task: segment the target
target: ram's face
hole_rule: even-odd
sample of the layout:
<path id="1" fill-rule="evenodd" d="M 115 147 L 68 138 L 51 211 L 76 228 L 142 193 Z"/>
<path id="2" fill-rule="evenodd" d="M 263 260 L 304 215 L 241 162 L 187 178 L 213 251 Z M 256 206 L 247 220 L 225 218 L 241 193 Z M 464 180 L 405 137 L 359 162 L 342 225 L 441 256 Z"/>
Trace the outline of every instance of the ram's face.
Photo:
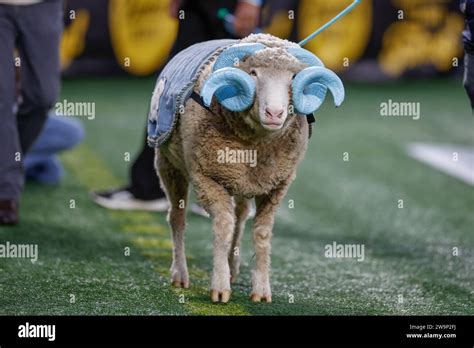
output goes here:
<path id="1" fill-rule="evenodd" d="M 263 68 L 265 67 L 255 68 L 249 68 L 249 75 L 254 79 L 256 87 L 256 94 L 253 108 L 252 109 L 251 115 L 265 130 L 273 131 L 282 129 L 290 114 L 291 92 L 291 86 L 292 80 L 295 74 L 291 71 L 287 70 L 279 71 L 272 68 Z"/>
<path id="2" fill-rule="evenodd" d="M 244 70 L 253 80 L 255 84 L 255 98 L 249 115 L 257 126 L 268 131 L 277 131 L 283 129 L 290 119 L 294 117 L 292 101 L 292 86 L 293 78 L 307 66 L 282 49 L 275 48 L 270 49 L 266 52 L 258 52 L 244 61 L 240 65 L 240 69 Z"/>

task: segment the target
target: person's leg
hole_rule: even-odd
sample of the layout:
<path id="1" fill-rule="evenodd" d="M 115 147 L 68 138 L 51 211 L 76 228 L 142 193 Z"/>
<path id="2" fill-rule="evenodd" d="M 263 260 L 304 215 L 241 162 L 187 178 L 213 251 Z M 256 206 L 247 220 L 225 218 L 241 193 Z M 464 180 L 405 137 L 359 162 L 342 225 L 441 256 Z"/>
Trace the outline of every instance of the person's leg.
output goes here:
<path id="1" fill-rule="evenodd" d="M 18 112 L 18 126 L 22 150 L 26 154 L 40 132 L 49 110 L 58 96 L 60 87 L 60 72 L 59 47 L 62 30 L 62 1 L 54 0 L 26 6 L 20 6 L 16 8 L 18 26 L 21 38 L 18 43 L 18 48 L 21 60 L 21 89 L 23 100 Z"/>
<path id="2" fill-rule="evenodd" d="M 21 163 L 21 150 L 17 126 L 16 117 L 13 111 L 15 100 L 15 75 L 13 53 L 16 34 L 16 30 L 12 16 L 12 6 L 0 5 L 0 124 L 0 225 L 5 224 L 13 224 L 17 222 L 17 216 L 16 207 L 23 186 L 24 178 Z"/>
<path id="3" fill-rule="evenodd" d="M 464 86 L 469 97 L 471 102 L 471 107 L 474 111 L 474 55 L 466 52 L 464 62 L 464 70 L 465 68 L 464 76 Z"/>
<path id="4" fill-rule="evenodd" d="M 62 165 L 59 159 L 56 155 L 29 154 L 25 160 L 24 167 L 25 165 L 25 175 L 27 180 L 34 181 L 39 183 L 44 184 L 54 185 L 59 183 L 63 175 L 64 170 Z"/>
<path id="5" fill-rule="evenodd" d="M 84 136 L 84 129 L 82 123 L 78 120 L 68 117 L 57 115 L 51 111 L 39 136 L 34 143 L 26 157 L 27 159 L 30 154 L 52 154 L 72 148 L 82 141 Z"/>
<path id="6" fill-rule="evenodd" d="M 49 184 L 57 184 L 63 176 L 63 168 L 56 154 L 61 151 L 69 149 L 81 142 L 84 136 L 84 130 L 81 122 L 77 120 L 61 116 L 57 116 L 51 112 L 39 136 L 26 156 L 24 162 L 25 173 L 28 180 Z"/>
<path id="7" fill-rule="evenodd" d="M 131 168 L 130 176 L 131 178 L 130 192 L 135 196 L 133 197 L 144 200 L 150 200 L 164 198 L 165 194 L 161 188 L 159 179 L 154 167 L 154 160 L 155 152 L 153 148 L 149 147 L 146 143 L 146 135 L 145 137 L 144 144 L 141 151 L 135 160 Z"/>

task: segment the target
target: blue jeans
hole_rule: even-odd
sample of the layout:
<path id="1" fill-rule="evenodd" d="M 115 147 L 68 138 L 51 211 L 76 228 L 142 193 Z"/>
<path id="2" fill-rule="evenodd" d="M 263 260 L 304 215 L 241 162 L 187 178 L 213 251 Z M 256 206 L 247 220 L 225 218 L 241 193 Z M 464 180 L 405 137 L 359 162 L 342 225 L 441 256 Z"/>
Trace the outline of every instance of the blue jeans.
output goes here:
<path id="1" fill-rule="evenodd" d="M 75 119 L 69 117 L 59 116 L 50 113 L 42 130 L 39 136 L 26 156 L 23 163 L 25 171 L 26 179 L 47 184 L 57 184 L 63 176 L 63 168 L 57 155 L 61 151 L 69 149 L 81 142 L 84 136 L 84 130 L 81 122 Z"/>

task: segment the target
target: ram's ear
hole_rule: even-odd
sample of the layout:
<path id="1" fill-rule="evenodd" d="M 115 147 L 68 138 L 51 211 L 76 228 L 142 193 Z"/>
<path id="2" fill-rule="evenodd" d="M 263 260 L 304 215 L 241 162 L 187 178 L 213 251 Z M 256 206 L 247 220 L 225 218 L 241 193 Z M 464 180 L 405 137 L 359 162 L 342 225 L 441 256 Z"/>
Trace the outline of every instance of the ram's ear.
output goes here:
<path id="1" fill-rule="evenodd" d="M 255 94 L 255 82 L 249 75 L 240 69 L 232 68 L 222 68 L 212 73 L 206 81 L 201 89 L 200 94 L 205 105 L 209 107 L 212 101 L 212 97 L 215 95 L 220 104 L 227 109 L 234 112 L 238 112 L 243 111 L 252 106 Z"/>
<path id="2" fill-rule="evenodd" d="M 344 100 L 345 92 L 343 84 L 339 77 L 334 72 L 322 67 L 309 67 L 299 72 L 294 79 L 292 84 L 293 96 L 293 103 L 298 114 L 310 114 L 315 112 L 321 105 L 328 89 L 330 90 L 333 96 L 336 107 L 340 106 Z"/>

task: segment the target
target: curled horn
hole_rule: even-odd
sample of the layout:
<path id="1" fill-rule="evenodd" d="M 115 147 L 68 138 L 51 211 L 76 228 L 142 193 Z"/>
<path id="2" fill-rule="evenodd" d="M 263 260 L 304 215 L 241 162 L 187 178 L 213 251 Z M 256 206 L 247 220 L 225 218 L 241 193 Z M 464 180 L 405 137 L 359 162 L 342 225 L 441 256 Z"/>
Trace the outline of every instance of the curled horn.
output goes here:
<path id="1" fill-rule="evenodd" d="M 322 61 L 315 55 L 309 51 L 300 47 L 289 47 L 288 46 L 287 51 L 301 62 L 310 66 L 317 66 L 324 67 L 324 65 Z"/>
<path id="2" fill-rule="evenodd" d="M 204 84 L 200 92 L 202 98 L 205 105 L 209 107 L 212 101 L 212 97 L 215 95 L 218 101 L 227 109 L 231 111 L 238 112 L 243 111 L 250 107 L 253 103 L 255 94 L 255 82 L 248 74 L 241 70 L 236 68 L 227 67 L 219 69 L 211 74 Z"/>
<path id="3" fill-rule="evenodd" d="M 323 67 L 308 67 L 297 74 L 293 81 L 292 87 L 293 93 L 293 103 L 298 114 L 310 114 L 315 112 L 321 105 L 324 99 L 326 93 L 326 89 L 330 90 L 333 96 L 336 107 L 341 105 L 345 96 L 344 86 L 338 76 L 333 72 Z"/>
<path id="4" fill-rule="evenodd" d="M 266 48 L 263 44 L 257 43 L 243 43 L 241 44 L 237 44 L 226 49 L 218 56 L 213 67 L 213 71 L 223 68 L 228 67 L 232 67 L 245 57 L 253 55 L 256 52 Z"/>
<path id="5" fill-rule="evenodd" d="M 301 62 L 309 66 L 325 67 L 324 66 L 323 62 L 315 55 L 309 51 L 300 47 L 288 47 L 287 51 Z M 317 101 L 317 105 L 316 109 L 320 107 L 326 97 L 327 89 L 325 85 L 318 83 L 314 83 L 306 87 L 306 93 L 314 96 Z"/>

